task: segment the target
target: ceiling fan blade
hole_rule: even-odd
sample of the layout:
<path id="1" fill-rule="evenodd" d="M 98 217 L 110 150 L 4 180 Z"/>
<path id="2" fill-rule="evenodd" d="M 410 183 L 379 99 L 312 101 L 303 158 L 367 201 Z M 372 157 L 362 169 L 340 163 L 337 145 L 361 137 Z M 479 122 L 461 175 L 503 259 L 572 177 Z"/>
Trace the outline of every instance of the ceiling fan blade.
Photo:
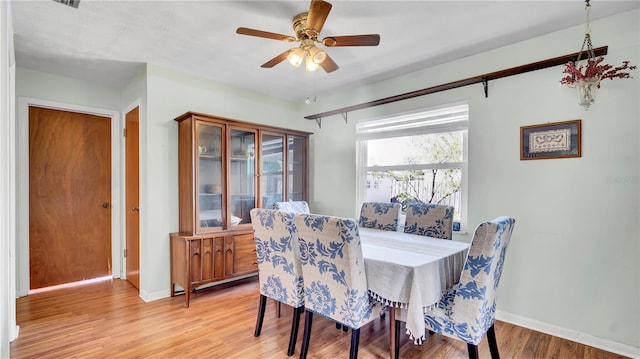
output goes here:
<path id="1" fill-rule="evenodd" d="M 322 40 L 322 43 L 326 46 L 332 47 L 341 46 L 377 46 L 380 41 L 380 34 L 368 34 L 366 35 L 335 36 L 327 37 Z"/>
<path id="2" fill-rule="evenodd" d="M 338 69 L 339 67 L 327 53 L 326 57 L 323 62 L 320 63 L 320 66 L 328 73 L 332 72 Z"/>
<path id="3" fill-rule="evenodd" d="M 260 66 L 263 68 L 271 68 L 278 64 L 287 59 L 288 54 L 290 50 L 287 50 Z"/>
<path id="4" fill-rule="evenodd" d="M 312 0 L 307 17 L 305 28 L 308 35 L 312 36 L 315 35 L 317 36 L 321 31 L 326 20 L 332 7 L 330 3 L 320 0 Z"/>
<path id="5" fill-rule="evenodd" d="M 294 37 L 287 35 L 280 34 L 247 28 L 243 27 L 239 27 L 236 31 L 237 34 L 247 35 L 252 36 L 271 39 L 284 41 L 287 42 L 294 42 L 298 40 Z"/>

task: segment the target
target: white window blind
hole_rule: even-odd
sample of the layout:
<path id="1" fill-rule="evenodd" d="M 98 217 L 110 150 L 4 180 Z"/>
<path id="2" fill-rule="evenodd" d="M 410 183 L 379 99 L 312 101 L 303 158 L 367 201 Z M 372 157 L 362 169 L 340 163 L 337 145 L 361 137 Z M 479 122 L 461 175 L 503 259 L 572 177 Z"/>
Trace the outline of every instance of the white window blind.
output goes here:
<path id="1" fill-rule="evenodd" d="M 455 105 L 421 110 L 409 113 L 405 113 L 379 119 L 359 122 L 356 128 L 357 140 L 364 140 L 393 137 L 400 137 L 410 135 L 466 130 L 468 126 L 468 104 L 459 104 Z"/>

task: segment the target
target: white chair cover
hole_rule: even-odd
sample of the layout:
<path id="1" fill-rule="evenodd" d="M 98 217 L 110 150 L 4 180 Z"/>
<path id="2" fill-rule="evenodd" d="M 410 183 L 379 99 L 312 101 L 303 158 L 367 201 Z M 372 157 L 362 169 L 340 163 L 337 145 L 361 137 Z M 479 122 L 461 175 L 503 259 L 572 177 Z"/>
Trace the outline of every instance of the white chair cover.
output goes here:
<path id="1" fill-rule="evenodd" d="M 272 207 L 275 209 L 292 213 L 306 213 L 306 214 L 310 213 L 310 209 L 308 203 L 305 201 L 290 201 L 286 202 L 275 202 Z"/>
<path id="2" fill-rule="evenodd" d="M 506 251 L 515 223 L 515 219 L 508 217 L 499 217 L 494 220 L 482 223 L 476 229 L 467 257 L 460 281 L 453 288 L 443 295 L 436 308 L 425 313 L 425 325 L 427 329 L 465 342 L 473 345 L 477 345 L 493 325 L 495 318 L 497 291 L 503 267 Z M 397 319 L 402 320 L 407 314 L 402 310 L 397 310 Z"/>
<path id="3" fill-rule="evenodd" d="M 366 202 L 362 204 L 358 225 L 361 227 L 370 228 L 393 231 L 397 232 L 401 209 L 401 204 L 397 203 Z"/>
<path id="4" fill-rule="evenodd" d="M 253 226 L 259 274 L 260 290 L 261 294 L 296 308 L 304 305 L 302 268 L 301 267 L 297 232 L 295 230 L 294 217 L 293 213 L 267 209 L 254 208 L 250 211 Z"/>
<path id="5" fill-rule="evenodd" d="M 407 205 L 407 211 L 405 223 L 404 232 L 437 238 L 446 239 L 452 239 L 452 232 L 454 207 L 452 206 L 424 203 L 411 203 Z"/>
<path id="6" fill-rule="evenodd" d="M 305 308 L 316 313 L 353 328 L 359 328 L 378 316 L 381 305 L 369 296 L 364 263 L 357 224 L 353 219 L 349 219 L 329 216 L 300 214 L 295 216 L 295 221 L 298 232 L 303 275 L 305 279 L 304 286 L 306 301 Z"/>

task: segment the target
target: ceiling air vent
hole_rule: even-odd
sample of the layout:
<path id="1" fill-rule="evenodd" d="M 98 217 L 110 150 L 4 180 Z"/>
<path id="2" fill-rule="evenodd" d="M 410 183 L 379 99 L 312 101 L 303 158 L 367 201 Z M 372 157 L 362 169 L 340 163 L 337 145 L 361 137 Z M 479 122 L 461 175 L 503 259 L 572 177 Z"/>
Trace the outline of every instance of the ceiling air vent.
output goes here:
<path id="1" fill-rule="evenodd" d="M 81 0 L 52 0 L 75 8 L 78 8 L 80 1 Z"/>

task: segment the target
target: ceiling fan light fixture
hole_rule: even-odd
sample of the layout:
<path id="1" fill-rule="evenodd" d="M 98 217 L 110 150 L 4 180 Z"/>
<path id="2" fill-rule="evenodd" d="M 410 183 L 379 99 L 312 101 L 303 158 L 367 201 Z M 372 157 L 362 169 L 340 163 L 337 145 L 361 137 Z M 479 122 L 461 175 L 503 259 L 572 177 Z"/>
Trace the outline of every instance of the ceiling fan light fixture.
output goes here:
<path id="1" fill-rule="evenodd" d="M 307 56 L 306 61 L 306 65 L 305 70 L 309 72 L 312 72 L 317 70 L 319 66 L 318 64 L 314 62 L 311 56 Z"/>
<path id="2" fill-rule="evenodd" d="M 299 42 L 299 47 L 284 51 L 260 66 L 264 68 L 271 68 L 287 59 L 290 64 L 297 68 L 304 62 L 306 71 L 314 71 L 320 66 L 327 74 L 338 70 L 338 66 L 328 53 L 317 46 L 321 44 L 328 47 L 367 46 L 378 46 L 380 39 L 380 34 L 369 34 L 325 37 L 322 41 L 318 39 L 332 7 L 330 3 L 324 0 L 311 0 L 308 12 L 300 13 L 293 17 L 292 24 L 295 36 L 286 35 L 243 27 L 237 27 L 236 34 L 245 35 L 287 42 Z"/>
<path id="3" fill-rule="evenodd" d="M 309 56 L 314 63 L 316 64 L 320 64 L 326 59 L 327 55 L 325 51 L 314 45 L 309 50 Z"/>
<path id="4" fill-rule="evenodd" d="M 304 51 L 300 48 L 299 47 L 290 50 L 287 56 L 287 59 L 291 65 L 297 68 L 302 64 L 304 57 Z"/>

